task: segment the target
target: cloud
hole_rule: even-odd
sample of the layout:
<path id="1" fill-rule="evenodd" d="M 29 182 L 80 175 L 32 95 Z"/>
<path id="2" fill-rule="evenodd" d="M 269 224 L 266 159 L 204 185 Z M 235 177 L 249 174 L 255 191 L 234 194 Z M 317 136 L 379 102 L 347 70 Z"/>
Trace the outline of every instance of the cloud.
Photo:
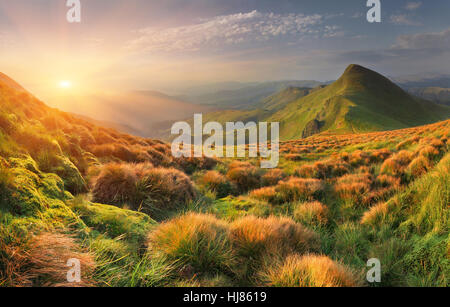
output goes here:
<path id="1" fill-rule="evenodd" d="M 316 14 L 312 15 L 294 14 L 286 14 L 262 13 L 255 10 L 247 13 L 242 13 L 220 16 L 208 19 L 202 19 L 198 23 L 185 26 L 159 29 L 157 28 L 145 28 L 137 31 L 138 37 L 127 44 L 129 50 L 149 52 L 160 52 L 195 51 L 207 48 L 222 47 L 228 45 L 246 44 L 257 42 L 262 42 L 282 37 L 289 36 L 299 38 L 303 38 L 309 36 L 331 37 L 339 35 L 336 27 L 323 25 L 324 16 Z"/>
<path id="2" fill-rule="evenodd" d="M 366 63 L 377 63 L 391 60 L 399 62 L 405 62 L 416 63 L 420 62 L 424 59 L 430 60 L 435 57 L 442 56 L 449 58 L 450 52 L 450 28 L 441 32 L 433 32 L 398 36 L 395 44 L 388 48 L 376 50 L 362 50 L 343 52 L 336 54 L 335 56 L 338 60 L 350 62 L 360 61 Z M 438 65 L 442 66 L 442 62 Z"/>
<path id="3" fill-rule="evenodd" d="M 437 50 L 446 51 L 450 50 L 450 28 L 441 32 L 422 33 L 409 35 L 402 35 L 397 38 L 397 42 L 393 47 L 393 49 L 415 49 L 413 50 L 423 49 L 427 50 L 432 49 Z"/>
<path id="4" fill-rule="evenodd" d="M 397 15 L 391 15 L 390 17 L 390 21 L 395 24 L 397 25 L 414 26 L 418 26 L 422 25 L 421 23 L 416 21 L 412 20 L 412 17 L 405 14 L 401 14 Z"/>
<path id="5" fill-rule="evenodd" d="M 419 2 L 408 2 L 405 7 L 405 9 L 410 10 L 410 11 L 415 10 L 421 7 L 422 6 L 422 2 L 418 1 Z"/>

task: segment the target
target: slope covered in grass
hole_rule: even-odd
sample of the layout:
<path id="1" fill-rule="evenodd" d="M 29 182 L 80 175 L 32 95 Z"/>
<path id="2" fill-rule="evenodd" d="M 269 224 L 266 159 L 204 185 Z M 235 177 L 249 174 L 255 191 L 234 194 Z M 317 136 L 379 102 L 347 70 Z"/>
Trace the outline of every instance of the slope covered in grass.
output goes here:
<path id="1" fill-rule="evenodd" d="M 450 107 L 435 104 L 410 95 L 382 75 L 358 65 L 349 66 L 338 80 L 327 86 L 321 86 L 314 89 L 290 87 L 262 100 L 255 108 L 248 110 L 236 110 L 207 113 L 204 117 L 204 121 L 216 121 L 220 123 L 241 121 L 246 122 L 255 121 L 280 122 L 280 136 L 282 140 L 296 139 L 306 137 L 326 131 L 336 133 L 361 132 L 390 130 L 423 125 L 450 118 Z"/>
<path id="2" fill-rule="evenodd" d="M 339 79 L 332 84 L 305 97 L 299 99 L 289 104 L 284 108 L 270 117 L 268 121 L 279 121 L 281 125 L 281 139 L 290 139 L 313 134 L 326 130 L 330 131 L 353 132 L 374 131 L 396 129 L 426 124 L 447 119 L 450 115 L 450 109 L 445 107 L 427 103 L 411 96 L 405 92 L 399 87 L 378 73 L 357 65 L 350 65 Z M 318 123 L 305 135 L 304 130 L 315 121 Z"/>
<path id="3" fill-rule="evenodd" d="M 352 134 L 324 134 L 280 143 L 280 167 L 272 170 L 260 169 L 258 160 L 172 158 L 169 145 L 159 141 L 132 136 L 92 124 L 50 108 L 13 83 L 0 82 L 0 286 L 74 286 L 66 280 L 66 261 L 71 258 L 80 259 L 83 269 L 81 286 L 372 286 L 364 279 L 368 258 L 379 258 L 382 265 L 382 286 L 448 286 L 449 154 L 450 121 L 400 130 Z"/>

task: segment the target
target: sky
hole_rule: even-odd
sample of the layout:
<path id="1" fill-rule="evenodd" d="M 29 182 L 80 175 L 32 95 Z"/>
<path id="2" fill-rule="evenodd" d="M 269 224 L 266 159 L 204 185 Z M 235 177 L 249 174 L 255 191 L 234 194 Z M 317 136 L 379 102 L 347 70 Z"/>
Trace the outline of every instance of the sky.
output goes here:
<path id="1" fill-rule="evenodd" d="M 255 82 L 290 79 L 327 81 L 337 79 L 348 64 L 355 63 L 363 65 L 389 76 L 429 73 L 450 73 L 450 0 L 423 1 L 381 0 L 381 23 L 369 23 L 366 17 L 367 11 L 366 0 L 303 0 L 81 0 L 81 23 L 69 23 L 66 18 L 66 0 L 0 0 L 0 71 L 12 77 L 42 99 L 49 99 L 60 92 L 95 93 L 118 90 L 158 90 L 170 93 L 180 93 L 189 87 L 221 82 Z"/>

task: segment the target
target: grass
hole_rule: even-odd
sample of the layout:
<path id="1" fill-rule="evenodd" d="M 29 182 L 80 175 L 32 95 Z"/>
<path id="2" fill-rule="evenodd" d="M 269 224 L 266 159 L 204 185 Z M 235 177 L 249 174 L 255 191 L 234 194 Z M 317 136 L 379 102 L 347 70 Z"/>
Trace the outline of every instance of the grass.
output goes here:
<path id="1" fill-rule="evenodd" d="M 0 84 L 0 250 L 0 286 L 65 286 L 66 257 L 79 257 L 86 269 L 81 286 L 344 286 L 369 286 L 364 277 L 368 258 L 379 258 L 382 264 L 382 286 L 448 286 L 449 205 L 450 160 L 448 144 L 450 125 L 448 120 L 430 125 L 390 131 L 345 133 L 350 130 L 365 131 L 379 125 L 364 118 L 374 116 L 373 99 L 401 98 L 400 104 L 411 101 L 379 76 L 352 69 L 337 82 L 297 101 L 296 108 L 328 97 L 337 89 L 345 90 L 343 97 L 332 97 L 329 113 L 324 114 L 325 128 L 338 131 L 282 142 L 279 169 L 259 170 L 257 160 L 240 161 L 231 159 L 172 158 L 170 145 L 154 140 L 131 136 L 97 126 L 50 108 L 27 93 L 21 93 Z M 310 112 L 294 112 L 286 118 L 284 129 L 292 129 L 286 136 L 302 133 L 301 125 L 294 125 L 296 120 L 306 124 L 323 105 L 310 105 Z M 396 106 L 383 108 L 384 114 L 378 120 L 392 128 L 414 125 L 409 114 L 399 114 Z M 374 91 L 367 81 L 376 81 L 389 93 L 388 97 L 375 96 L 356 105 L 354 100 Z M 281 114 L 290 108 L 289 103 L 277 104 L 276 97 L 267 104 Z M 342 128 L 330 123 L 344 117 Z M 433 118 L 432 110 L 426 113 L 424 121 Z M 419 102 L 413 110 L 422 110 Z"/>

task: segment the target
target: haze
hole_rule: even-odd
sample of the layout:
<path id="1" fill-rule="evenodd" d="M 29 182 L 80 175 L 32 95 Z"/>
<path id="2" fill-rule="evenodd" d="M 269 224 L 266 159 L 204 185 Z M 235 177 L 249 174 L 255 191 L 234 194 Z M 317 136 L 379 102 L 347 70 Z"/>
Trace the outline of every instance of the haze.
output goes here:
<path id="1" fill-rule="evenodd" d="M 62 106 L 65 97 L 111 94 L 117 91 L 156 90 L 171 94 L 182 94 L 191 87 L 220 82 L 254 82 L 272 80 L 331 80 L 337 78 L 349 63 L 356 62 L 390 76 L 416 74 L 425 72 L 448 73 L 450 66 L 450 22 L 448 18 L 449 1 L 382 1 L 382 24 L 369 24 L 366 19 L 367 6 L 364 0 L 340 1 L 293 1 L 181 0 L 154 1 L 142 0 L 82 0 L 82 22 L 78 24 L 67 23 L 65 1 L 39 0 L 0 0 L 0 70 L 17 80 L 40 98 L 55 106 Z"/>

